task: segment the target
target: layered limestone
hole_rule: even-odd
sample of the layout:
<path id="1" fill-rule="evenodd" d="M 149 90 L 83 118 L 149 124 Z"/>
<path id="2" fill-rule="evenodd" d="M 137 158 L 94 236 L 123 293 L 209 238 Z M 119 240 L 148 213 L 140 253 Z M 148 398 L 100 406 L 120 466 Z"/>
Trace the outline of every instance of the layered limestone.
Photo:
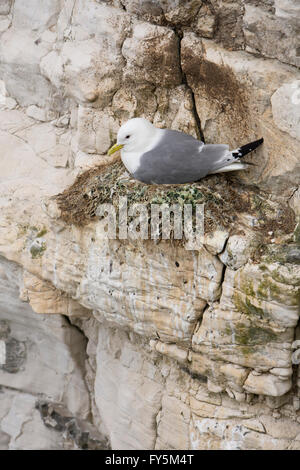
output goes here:
<path id="1" fill-rule="evenodd" d="M 72 0 L 39 1 L 7 0 L 0 4 L 0 357 L 0 449 L 300 449 L 299 288 L 300 283 L 299 176 L 300 85 L 298 36 L 299 28 L 297 0 L 182 1 Z M 82 186 L 75 186 L 87 205 L 94 196 L 88 182 L 111 161 L 106 155 L 121 123 L 135 116 L 144 116 L 158 126 L 181 130 L 209 142 L 227 143 L 234 148 L 263 135 L 265 144 L 247 158 L 252 165 L 247 171 L 209 180 L 210 198 L 217 210 L 213 226 L 207 224 L 201 247 L 191 249 L 175 240 L 109 240 L 103 236 L 103 223 L 94 214 L 83 224 L 71 223 L 73 207 L 66 218 L 56 196 L 67 191 L 80 175 Z M 234 198 L 230 222 L 224 201 L 229 201 Z M 231 184 L 236 192 L 224 195 Z M 104 203 L 113 196 L 109 190 Z"/>

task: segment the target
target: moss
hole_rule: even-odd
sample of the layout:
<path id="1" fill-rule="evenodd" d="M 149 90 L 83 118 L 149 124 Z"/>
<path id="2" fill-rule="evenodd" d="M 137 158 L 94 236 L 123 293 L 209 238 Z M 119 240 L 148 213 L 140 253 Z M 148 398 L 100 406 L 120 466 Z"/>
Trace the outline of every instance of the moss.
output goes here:
<path id="1" fill-rule="evenodd" d="M 251 203 L 254 210 L 259 212 L 263 212 L 265 213 L 268 211 L 272 212 L 272 207 L 265 198 L 258 194 L 254 194 L 251 199 Z"/>
<path id="2" fill-rule="evenodd" d="M 265 276 L 263 280 L 259 283 L 257 290 L 257 294 L 262 298 L 264 299 L 268 299 L 270 297 L 275 300 L 282 301 L 282 289 L 277 284 L 272 281 L 269 277 Z"/>
<path id="3" fill-rule="evenodd" d="M 104 170 L 99 168 L 98 172 L 94 170 L 80 176 L 73 186 L 57 197 L 58 204 L 62 212 L 62 218 L 68 223 L 72 223 L 76 225 L 83 225 L 87 223 L 95 217 L 97 206 L 102 203 L 112 203 L 118 210 L 119 197 L 126 196 L 128 204 L 141 203 L 146 204 L 150 210 L 151 204 L 161 204 L 165 203 L 169 205 L 176 204 L 184 205 L 189 204 L 194 208 L 199 204 L 206 203 L 206 220 L 207 224 L 206 228 L 209 232 L 209 227 L 225 226 L 230 225 L 233 219 L 233 210 L 229 203 L 226 207 L 226 202 L 219 196 L 214 194 L 214 188 L 207 185 L 202 187 L 199 183 L 179 185 L 146 185 L 137 181 L 121 179 L 125 169 L 119 161 Z"/>
<path id="4" fill-rule="evenodd" d="M 35 226 L 31 226 L 27 224 L 23 225 L 19 224 L 18 227 L 18 237 L 21 237 L 25 235 L 26 233 L 31 232 L 34 237 L 38 238 L 42 238 L 47 233 L 47 229 L 45 227 L 41 228 L 39 228 Z"/>
<path id="5" fill-rule="evenodd" d="M 251 317 L 253 316 L 253 315 L 257 317 L 262 318 L 266 315 L 263 309 L 255 306 L 251 303 L 250 299 L 246 296 L 244 301 L 241 297 L 237 292 L 235 292 L 233 298 L 234 304 L 238 311 L 239 311 Z"/>
<path id="6" fill-rule="evenodd" d="M 300 248 L 298 244 L 294 243 L 288 243 L 290 244 L 274 245 L 270 245 L 265 247 L 265 251 L 263 256 L 263 260 L 265 264 L 277 263 L 286 265 L 287 263 L 294 264 L 300 264 Z"/>
<path id="7" fill-rule="evenodd" d="M 243 355 L 247 356 L 253 354 L 253 346 L 263 345 L 276 340 L 277 336 L 270 328 L 256 325 L 251 322 L 237 322 L 225 327 L 225 331 L 228 336 L 234 336 L 236 344 L 241 347 L 241 351 Z"/>
<path id="8" fill-rule="evenodd" d="M 255 293 L 253 283 L 253 281 L 247 279 L 241 286 L 242 291 L 247 295 L 255 297 Z"/>
<path id="9" fill-rule="evenodd" d="M 30 252 L 33 260 L 34 259 L 41 258 L 43 255 L 46 249 L 46 243 L 44 242 L 42 242 L 41 245 L 37 245 L 33 244 L 30 248 Z"/>
<path id="10" fill-rule="evenodd" d="M 264 344 L 276 340 L 277 336 L 270 328 L 264 327 L 256 326 L 252 324 L 250 325 L 246 325 L 242 323 L 237 323 L 235 326 L 235 336 L 238 344 L 245 346 Z"/>
<path id="11" fill-rule="evenodd" d="M 278 267 L 275 267 L 274 263 L 272 266 L 272 270 L 270 270 L 270 275 L 272 279 L 280 284 L 286 285 L 288 287 L 299 287 L 300 285 L 300 278 L 299 271 L 295 265 L 289 264 L 288 263 L 284 264 L 284 269 L 281 268 L 281 264 L 278 263 Z M 283 291 L 284 293 L 284 287 L 282 287 Z"/>
<path id="12" fill-rule="evenodd" d="M 241 349 L 242 354 L 245 356 L 249 356 L 253 354 L 253 349 L 251 347 L 243 346 Z"/>
<path id="13" fill-rule="evenodd" d="M 266 265 L 265 264 L 261 264 L 259 267 L 260 270 L 264 272 L 268 271 L 268 269 Z"/>
<path id="14" fill-rule="evenodd" d="M 140 203 L 147 204 L 149 209 L 152 204 L 191 204 L 193 208 L 198 204 L 205 204 L 204 230 L 208 233 L 218 228 L 229 230 L 233 233 L 241 231 L 240 219 L 237 214 L 244 213 L 250 214 L 261 223 L 252 229 L 263 235 L 265 242 L 271 240 L 268 231 L 272 230 L 275 236 L 294 231 L 294 213 L 280 201 L 269 201 L 267 194 L 255 187 L 239 184 L 227 175 L 211 175 L 196 183 L 177 185 L 147 185 L 132 179 L 124 178 L 125 167 L 118 161 L 106 167 L 100 166 L 87 171 L 79 176 L 73 185 L 57 196 L 57 202 L 61 212 L 61 218 L 68 224 L 83 226 L 95 219 L 98 206 L 103 203 L 112 203 L 118 211 L 119 197 L 126 196 L 129 204 Z"/>
<path id="15" fill-rule="evenodd" d="M 27 232 L 29 228 L 29 225 L 26 225 L 18 224 L 18 238 L 20 238 L 24 236 Z"/>
<path id="16" fill-rule="evenodd" d="M 44 228 L 42 229 L 37 233 L 36 238 L 40 238 L 46 235 L 47 231 L 47 230 L 48 229 Z"/>

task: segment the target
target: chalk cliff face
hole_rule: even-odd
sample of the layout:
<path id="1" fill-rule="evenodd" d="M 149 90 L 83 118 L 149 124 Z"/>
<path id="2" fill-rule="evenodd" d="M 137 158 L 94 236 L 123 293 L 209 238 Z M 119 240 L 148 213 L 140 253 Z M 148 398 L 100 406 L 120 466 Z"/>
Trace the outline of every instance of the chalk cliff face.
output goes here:
<path id="1" fill-rule="evenodd" d="M 209 0 L 98 0 L 2 0 L 0 7 L 0 441 L 0 449 L 75 449 L 300 449 L 300 377 L 299 358 L 300 240 L 299 232 L 300 52 L 298 41 L 300 27 L 300 8 L 297 0 Z M 210 142 L 229 144 L 233 148 L 263 135 L 266 143 L 248 158 L 250 170 L 229 177 L 247 203 L 234 215 L 235 225 L 213 227 L 205 236 L 202 248 L 192 251 L 177 243 L 102 239 L 101 222 L 95 217 L 78 226 L 64 218 L 56 197 L 93 168 L 111 161 L 106 155 L 121 123 L 134 116 L 144 116 L 158 126 L 178 129 Z M 223 177 L 215 177 L 215 196 L 222 206 Z"/>

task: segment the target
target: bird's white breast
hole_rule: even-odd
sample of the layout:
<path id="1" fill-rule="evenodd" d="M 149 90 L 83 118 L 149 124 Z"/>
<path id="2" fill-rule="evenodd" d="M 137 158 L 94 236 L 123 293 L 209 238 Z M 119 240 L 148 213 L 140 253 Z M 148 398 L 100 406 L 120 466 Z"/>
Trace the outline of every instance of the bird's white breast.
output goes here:
<path id="1" fill-rule="evenodd" d="M 140 160 L 143 154 L 142 153 L 132 152 L 126 152 L 122 150 L 121 153 L 121 158 L 127 170 L 132 174 L 139 168 L 140 164 Z"/>
<path id="2" fill-rule="evenodd" d="M 140 162 L 142 157 L 144 153 L 151 151 L 155 147 L 156 147 L 163 136 L 163 129 L 156 129 L 155 133 L 149 142 L 144 144 L 143 147 L 135 151 L 126 151 L 125 147 L 121 151 L 121 157 L 122 161 L 126 168 L 131 174 L 135 173 L 140 166 Z"/>

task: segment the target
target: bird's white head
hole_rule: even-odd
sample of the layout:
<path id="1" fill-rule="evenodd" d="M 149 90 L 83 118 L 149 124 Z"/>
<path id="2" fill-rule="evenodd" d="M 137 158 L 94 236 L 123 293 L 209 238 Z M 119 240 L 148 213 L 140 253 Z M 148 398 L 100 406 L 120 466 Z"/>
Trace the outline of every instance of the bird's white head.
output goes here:
<path id="1" fill-rule="evenodd" d="M 145 143 L 149 140 L 151 140 L 158 130 L 152 123 L 147 120 L 143 118 L 133 118 L 128 121 L 121 126 L 118 132 L 117 139 L 117 143 L 108 151 L 108 155 L 111 155 L 118 150 L 122 149 L 123 152 L 145 152 Z"/>

